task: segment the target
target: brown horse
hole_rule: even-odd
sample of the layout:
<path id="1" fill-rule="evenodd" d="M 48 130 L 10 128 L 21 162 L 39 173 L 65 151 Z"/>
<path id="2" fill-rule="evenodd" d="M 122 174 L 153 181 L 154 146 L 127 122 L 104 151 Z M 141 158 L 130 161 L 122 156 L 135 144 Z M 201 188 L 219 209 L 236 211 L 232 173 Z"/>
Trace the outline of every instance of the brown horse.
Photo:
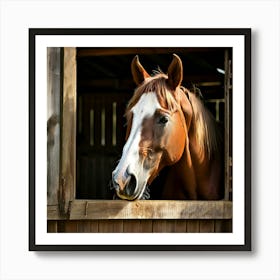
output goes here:
<path id="1" fill-rule="evenodd" d="M 183 66 L 180 58 L 174 54 L 172 62 L 169 66 L 167 75 L 160 72 L 151 77 L 141 65 L 137 56 L 132 60 L 131 69 L 134 80 L 138 86 L 135 91 L 133 96 L 128 105 L 126 113 L 127 125 L 126 142 L 124 146 L 122 156 L 112 175 L 113 186 L 119 198 L 128 200 L 143 199 L 148 198 L 147 189 L 159 174 L 163 173 L 164 180 L 160 184 L 161 189 L 158 193 L 161 199 L 202 199 L 213 200 L 220 199 L 222 195 L 221 190 L 222 165 L 221 154 L 219 150 L 223 148 L 216 123 L 210 112 L 204 106 L 200 99 L 193 93 L 181 86 L 183 75 Z M 152 185 L 151 190 L 156 187 Z"/>

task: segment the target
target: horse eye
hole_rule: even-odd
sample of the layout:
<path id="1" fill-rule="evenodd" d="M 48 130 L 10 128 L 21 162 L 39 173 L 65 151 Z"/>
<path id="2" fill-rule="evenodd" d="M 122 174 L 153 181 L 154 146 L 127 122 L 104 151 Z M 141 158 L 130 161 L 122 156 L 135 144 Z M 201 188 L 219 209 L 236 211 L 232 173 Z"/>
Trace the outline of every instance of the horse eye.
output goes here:
<path id="1" fill-rule="evenodd" d="M 158 121 L 159 124 L 166 124 L 168 122 L 168 118 L 165 116 L 160 116 L 159 120 Z"/>

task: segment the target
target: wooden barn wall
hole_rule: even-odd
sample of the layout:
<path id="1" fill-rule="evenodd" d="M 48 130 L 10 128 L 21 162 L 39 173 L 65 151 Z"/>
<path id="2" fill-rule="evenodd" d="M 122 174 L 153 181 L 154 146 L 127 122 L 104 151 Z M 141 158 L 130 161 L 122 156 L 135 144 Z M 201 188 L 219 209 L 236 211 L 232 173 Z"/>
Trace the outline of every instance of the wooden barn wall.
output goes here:
<path id="1" fill-rule="evenodd" d="M 77 200 L 72 202 L 69 211 L 69 216 L 61 220 L 56 207 L 48 207 L 48 232 L 130 232 L 224 232 L 231 232 L 232 214 L 232 202 L 228 201 L 193 201 L 151 200 L 135 201 L 131 202 L 118 200 Z"/>
<path id="2" fill-rule="evenodd" d="M 228 219 L 220 220 L 221 219 L 200 220 L 196 219 L 192 220 L 176 220 L 172 219 L 152 220 L 140 220 L 135 220 L 61 220 L 56 221 L 52 220 L 48 220 L 48 232 L 51 233 L 123 233 L 155 233 L 159 232 L 172 233 L 205 233 L 232 232 L 232 220 Z"/>

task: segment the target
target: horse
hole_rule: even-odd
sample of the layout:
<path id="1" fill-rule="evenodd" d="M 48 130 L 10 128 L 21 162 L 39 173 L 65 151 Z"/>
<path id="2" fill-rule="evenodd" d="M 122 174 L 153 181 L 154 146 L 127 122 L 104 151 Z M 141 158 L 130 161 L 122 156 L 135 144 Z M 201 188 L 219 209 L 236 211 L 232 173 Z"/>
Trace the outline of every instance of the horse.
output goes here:
<path id="1" fill-rule="evenodd" d="M 126 141 L 119 161 L 112 173 L 112 185 L 118 198 L 128 200 L 148 199 L 150 195 L 148 191 L 149 185 L 152 193 L 153 184 L 162 173 L 164 180 L 160 181 L 160 190 L 154 192 L 160 195 L 157 199 L 196 200 L 215 200 L 222 199 L 222 150 L 223 146 L 217 123 L 211 113 L 207 110 L 202 101 L 197 95 L 181 85 L 183 78 L 183 65 L 179 56 L 174 54 L 166 75 L 161 71 L 156 71 L 151 77 L 141 64 L 137 54 L 131 62 L 131 70 L 133 79 L 137 86 L 131 99 L 128 103 L 125 114 L 127 121 Z"/>

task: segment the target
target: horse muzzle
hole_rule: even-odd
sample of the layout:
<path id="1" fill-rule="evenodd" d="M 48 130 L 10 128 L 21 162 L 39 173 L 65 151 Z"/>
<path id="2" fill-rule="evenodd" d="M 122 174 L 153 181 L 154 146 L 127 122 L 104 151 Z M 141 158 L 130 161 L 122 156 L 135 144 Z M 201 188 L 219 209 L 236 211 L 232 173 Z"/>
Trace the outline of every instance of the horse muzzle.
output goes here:
<path id="1" fill-rule="evenodd" d="M 131 200 L 135 200 L 140 195 L 137 191 L 137 187 L 138 183 L 137 178 L 134 173 L 130 173 L 126 170 L 122 176 L 118 176 L 118 174 L 113 174 L 116 172 L 113 172 L 112 177 L 113 188 L 115 189 L 117 195 L 122 199 Z"/>

